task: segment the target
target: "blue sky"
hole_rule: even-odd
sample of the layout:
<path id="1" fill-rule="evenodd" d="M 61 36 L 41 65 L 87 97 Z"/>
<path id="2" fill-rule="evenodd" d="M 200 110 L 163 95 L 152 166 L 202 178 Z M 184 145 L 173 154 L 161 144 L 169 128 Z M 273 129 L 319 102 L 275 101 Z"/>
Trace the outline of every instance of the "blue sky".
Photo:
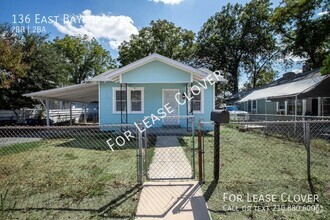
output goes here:
<path id="1" fill-rule="evenodd" d="M 97 38 L 100 43 L 108 50 L 110 50 L 112 56 L 117 58 L 117 47 L 123 40 L 127 40 L 131 34 L 137 33 L 139 29 L 148 25 L 151 20 L 164 19 L 173 22 L 178 26 L 191 30 L 197 33 L 209 17 L 213 15 L 228 3 L 239 3 L 243 4 L 247 2 L 246 0 L 231 1 L 227 0 L 28 0 L 0 0 L 0 22 L 6 22 L 10 23 L 15 27 L 17 31 L 21 31 L 22 27 L 27 28 L 31 31 L 48 32 L 51 38 L 58 36 L 62 37 L 65 33 L 74 35 L 83 34 Z M 272 5 L 277 5 L 279 1 L 275 0 Z"/>

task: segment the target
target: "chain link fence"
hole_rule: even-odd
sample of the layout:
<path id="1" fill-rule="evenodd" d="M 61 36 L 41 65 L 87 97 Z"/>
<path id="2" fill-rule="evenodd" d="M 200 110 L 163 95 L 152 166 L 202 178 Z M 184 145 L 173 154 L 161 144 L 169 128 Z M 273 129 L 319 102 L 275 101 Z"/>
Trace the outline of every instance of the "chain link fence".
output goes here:
<path id="1" fill-rule="evenodd" d="M 219 182 L 213 181 L 214 134 L 212 130 L 213 122 L 201 122 L 199 132 L 201 136 L 202 148 L 205 158 L 204 173 L 206 182 L 203 187 L 205 197 L 213 219 L 234 219 L 238 218 L 257 219 L 286 219 L 290 218 L 299 219 L 324 219 L 329 216 L 330 192 L 330 120 L 303 120 L 299 121 L 273 121 L 233 122 L 220 126 L 220 177 Z"/>
<path id="2" fill-rule="evenodd" d="M 53 127 L 0 127 L 0 219 L 12 218 L 61 219 L 75 218 L 84 219 L 99 215 L 114 218 L 129 218 L 135 215 L 139 196 L 140 184 L 146 180 L 156 181 L 192 179 L 196 177 L 206 182 L 203 186 L 204 195 L 213 219 L 227 218 L 232 219 L 241 218 L 262 219 L 277 218 L 281 219 L 289 218 L 312 219 L 316 217 L 323 218 L 329 214 L 330 194 L 330 147 L 329 143 L 330 121 L 325 120 L 231 122 L 220 127 L 220 182 L 212 182 L 214 163 L 214 140 L 213 123 L 200 121 L 198 130 L 196 119 L 192 116 L 185 117 L 169 117 L 151 124 L 149 129 L 146 124 L 130 125 Z M 275 205 L 287 207 L 294 205 L 301 207 L 306 204 L 317 206 L 316 212 L 278 212 L 274 211 L 260 212 L 249 210 L 249 206 L 260 207 Z M 261 199 L 267 195 L 275 195 L 276 199 L 272 201 Z M 317 202 L 306 199 L 305 195 L 317 196 Z"/>
<path id="3" fill-rule="evenodd" d="M 158 181 L 169 180 L 174 181 L 191 179 L 195 179 L 195 145 L 194 141 L 195 127 L 194 116 L 166 116 L 162 122 L 162 125 L 156 124 L 150 128 L 144 129 L 143 135 L 144 139 L 143 146 L 144 151 L 143 155 L 144 161 L 144 174 L 147 181 Z"/>
<path id="4" fill-rule="evenodd" d="M 40 219 L 66 219 L 73 218 L 84 219 L 89 218 L 91 214 L 115 217 L 129 217 L 134 215 L 137 205 L 139 188 L 137 180 L 137 161 L 138 150 L 137 128 L 133 125 L 111 125 L 107 126 L 83 126 L 61 127 L 0 127 L 0 219 L 13 218 L 22 218 L 26 217 Z"/>
<path id="5" fill-rule="evenodd" d="M 249 114 L 249 120 L 247 121 L 271 121 L 269 122 L 278 121 L 297 121 L 314 120 L 312 121 L 319 120 L 330 120 L 330 116 L 315 116 L 303 115 L 305 116 L 299 115 L 289 115 L 271 114 Z"/>

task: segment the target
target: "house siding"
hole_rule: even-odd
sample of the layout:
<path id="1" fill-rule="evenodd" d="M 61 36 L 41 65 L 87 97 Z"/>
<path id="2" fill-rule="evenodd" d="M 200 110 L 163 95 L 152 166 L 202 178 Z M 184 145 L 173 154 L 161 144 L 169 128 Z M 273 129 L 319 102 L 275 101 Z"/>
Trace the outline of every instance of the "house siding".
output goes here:
<path id="1" fill-rule="evenodd" d="M 132 123 L 142 121 L 145 116 L 149 116 L 152 114 L 158 115 L 157 112 L 158 109 L 163 107 L 162 93 L 163 89 L 178 89 L 181 94 L 186 91 L 186 83 L 149 83 L 147 84 L 135 83 L 133 84 L 128 84 L 128 87 L 144 87 L 144 113 L 138 113 L 140 114 L 132 113 L 128 113 L 128 123 Z M 121 115 L 117 113 L 113 113 L 113 87 L 120 87 L 120 84 L 111 82 L 100 82 L 100 125 L 111 124 L 117 124 L 121 123 Z M 209 85 L 207 89 L 204 89 L 203 102 L 204 112 L 202 113 L 195 114 L 195 126 L 197 126 L 198 120 L 202 118 L 207 121 L 209 121 L 211 111 L 213 110 L 213 87 Z M 179 116 L 186 116 L 186 105 L 179 105 Z M 186 126 L 186 120 L 181 118 L 180 123 L 181 126 Z M 161 122 L 154 125 L 157 126 L 161 126 Z"/>
<path id="2" fill-rule="evenodd" d="M 190 82 L 191 80 L 191 74 L 161 62 L 157 61 L 152 62 L 144 65 L 140 67 L 122 74 L 122 83 L 181 83 Z"/>

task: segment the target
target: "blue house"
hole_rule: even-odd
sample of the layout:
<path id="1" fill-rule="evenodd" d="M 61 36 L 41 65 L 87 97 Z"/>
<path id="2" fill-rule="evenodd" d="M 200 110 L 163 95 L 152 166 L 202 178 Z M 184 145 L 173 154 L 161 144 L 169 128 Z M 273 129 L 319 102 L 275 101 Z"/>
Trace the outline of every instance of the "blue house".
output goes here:
<path id="1" fill-rule="evenodd" d="M 226 81 L 219 72 L 214 72 L 204 69 L 197 69 L 158 54 L 153 54 L 127 65 L 117 69 L 106 72 L 88 80 L 83 84 L 66 87 L 27 94 L 25 95 L 35 99 L 50 100 L 74 101 L 85 102 L 98 101 L 99 109 L 99 125 L 116 124 L 129 124 L 143 121 L 154 126 L 178 126 L 182 127 L 189 126 L 189 120 L 185 119 L 193 114 L 197 124 L 199 118 L 209 119 L 211 111 L 215 108 L 215 83 L 221 81 Z"/>

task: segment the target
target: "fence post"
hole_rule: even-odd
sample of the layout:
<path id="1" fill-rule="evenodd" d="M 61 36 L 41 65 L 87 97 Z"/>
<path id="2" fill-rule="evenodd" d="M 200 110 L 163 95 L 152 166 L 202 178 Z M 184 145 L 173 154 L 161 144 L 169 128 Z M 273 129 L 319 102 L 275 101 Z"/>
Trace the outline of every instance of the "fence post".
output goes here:
<path id="1" fill-rule="evenodd" d="M 216 181 L 216 183 L 219 179 L 220 169 L 220 123 L 214 122 L 214 181 Z"/>
<path id="2" fill-rule="evenodd" d="M 305 146 L 307 154 L 306 153 L 307 157 L 307 180 L 310 181 L 311 181 L 311 166 L 310 143 L 310 123 L 309 121 L 305 121 L 304 124 L 305 129 L 304 130 L 304 138 Z"/>
<path id="3" fill-rule="evenodd" d="M 191 119 L 192 121 L 192 146 L 193 144 L 192 148 L 193 146 L 192 152 L 193 150 L 192 155 L 192 171 L 193 177 L 192 177 L 194 180 L 195 176 L 195 147 L 194 132 L 195 128 L 193 127 L 195 126 L 194 123 L 194 117 L 193 115 Z"/>
<path id="4" fill-rule="evenodd" d="M 137 129 L 138 135 L 138 183 L 141 184 L 143 183 L 143 167 L 142 152 L 143 152 L 142 145 L 143 145 L 142 142 L 143 141 L 142 138 L 142 132 L 141 132 L 138 130 Z"/>
<path id="5" fill-rule="evenodd" d="M 144 156 L 145 154 L 145 160 L 144 158 L 145 164 L 144 162 L 145 170 L 144 170 L 147 180 L 148 178 L 148 172 L 149 156 L 148 140 L 147 131 L 147 129 L 145 129 L 144 134 L 144 140 L 145 152 Z"/>
<path id="6" fill-rule="evenodd" d="M 202 140 L 202 135 L 203 137 L 202 129 L 202 125 L 201 120 L 200 118 L 198 125 L 198 163 L 199 179 L 199 184 L 204 183 L 203 172 L 203 160 L 202 153 L 203 155 Z"/>

